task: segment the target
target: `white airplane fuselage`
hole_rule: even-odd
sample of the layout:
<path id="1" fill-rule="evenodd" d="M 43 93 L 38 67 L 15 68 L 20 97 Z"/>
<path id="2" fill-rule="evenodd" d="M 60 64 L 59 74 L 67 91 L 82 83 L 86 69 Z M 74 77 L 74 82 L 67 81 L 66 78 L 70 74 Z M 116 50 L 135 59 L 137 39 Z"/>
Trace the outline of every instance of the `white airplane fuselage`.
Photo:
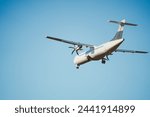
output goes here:
<path id="1" fill-rule="evenodd" d="M 113 52 L 119 52 L 136 53 L 149 53 L 145 51 L 130 50 L 122 49 L 118 49 L 118 48 L 123 41 L 124 41 L 123 37 L 123 33 L 124 27 L 125 25 L 132 26 L 137 26 L 137 24 L 129 23 L 125 21 L 125 19 L 118 21 L 111 20 L 108 22 L 118 24 L 119 26 L 117 31 L 114 37 L 109 41 L 105 43 L 98 46 L 78 42 L 70 41 L 54 37 L 47 36 L 47 38 L 53 40 L 69 44 L 74 45 L 73 47 L 68 47 L 74 50 L 70 53 L 73 54 L 75 52 L 77 54 L 74 59 L 74 65 L 75 63 L 77 70 L 79 67 L 79 66 L 85 63 L 92 61 L 96 61 L 101 60 L 102 64 L 105 64 L 107 59 L 108 60 L 109 60 L 108 56 L 111 55 L 112 55 Z M 82 47 L 88 47 L 89 49 L 89 50 L 84 52 L 80 54 L 79 55 L 78 51 L 82 50 Z"/>
<path id="2" fill-rule="evenodd" d="M 78 65 L 76 66 L 80 66 L 80 65 L 88 62 L 94 60 L 99 60 L 104 59 L 105 56 L 110 55 L 111 55 L 112 52 L 115 51 L 124 40 L 125 39 L 116 39 L 118 40 L 113 40 L 98 46 L 95 46 L 88 51 L 75 56 L 74 60 L 74 64 Z"/>

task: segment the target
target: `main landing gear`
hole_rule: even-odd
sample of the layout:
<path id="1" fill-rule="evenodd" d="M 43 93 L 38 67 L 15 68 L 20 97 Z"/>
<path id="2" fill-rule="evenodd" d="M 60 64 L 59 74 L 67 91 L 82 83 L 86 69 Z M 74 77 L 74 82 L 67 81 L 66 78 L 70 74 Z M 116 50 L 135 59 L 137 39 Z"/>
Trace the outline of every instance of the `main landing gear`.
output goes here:
<path id="1" fill-rule="evenodd" d="M 101 64 L 103 64 L 107 63 L 106 62 L 105 58 L 104 60 L 103 58 L 101 62 L 103 63 Z"/>
<path id="2" fill-rule="evenodd" d="M 108 62 L 109 59 L 107 54 L 106 58 L 103 58 L 101 62 L 103 63 L 101 64 L 105 64 L 107 59 Z"/>

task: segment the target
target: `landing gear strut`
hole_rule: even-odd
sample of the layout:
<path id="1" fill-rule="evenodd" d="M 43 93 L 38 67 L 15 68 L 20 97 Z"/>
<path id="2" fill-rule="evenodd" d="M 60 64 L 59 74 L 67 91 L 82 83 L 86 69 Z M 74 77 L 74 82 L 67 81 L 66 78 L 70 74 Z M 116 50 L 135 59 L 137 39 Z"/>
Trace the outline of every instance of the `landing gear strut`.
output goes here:
<path id="1" fill-rule="evenodd" d="M 79 65 L 76 65 L 76 69 L 79 69 Z"/>

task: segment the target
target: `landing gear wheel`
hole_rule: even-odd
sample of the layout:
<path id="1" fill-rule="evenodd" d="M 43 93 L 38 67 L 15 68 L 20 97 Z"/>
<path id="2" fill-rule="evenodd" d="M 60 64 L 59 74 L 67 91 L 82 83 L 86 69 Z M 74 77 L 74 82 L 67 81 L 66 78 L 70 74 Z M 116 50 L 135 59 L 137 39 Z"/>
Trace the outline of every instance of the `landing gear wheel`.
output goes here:
<path id="1" fill-rule="evenodd" d="M 76 65 L 76 69 L 79 69 L 79 65 Z"/>
<path id="2" fill-rule="evenodd" d="M 102 60 L 102 64 L 105 64 L 106 62 L 103 58 Z"/>

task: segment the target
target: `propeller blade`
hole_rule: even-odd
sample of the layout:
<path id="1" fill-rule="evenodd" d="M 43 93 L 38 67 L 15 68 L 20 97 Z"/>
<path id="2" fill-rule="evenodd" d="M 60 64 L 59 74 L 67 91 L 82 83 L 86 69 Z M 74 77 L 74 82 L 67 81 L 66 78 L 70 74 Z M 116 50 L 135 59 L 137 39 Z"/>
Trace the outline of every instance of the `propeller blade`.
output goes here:
<path id="1" fill-rule="evenodd" d="M 67 47 L 70 48 L 74 49 L 74 47 Z"/>
<path id="2" fill-rule="evenodd" d="M 73 54 L 75 51 L 75 49 L 74 49 L 71 54 Z"/>
<path id="3" fill-rule="evenodd" d="M 79 50 L 83 50 L 82 47 L 82 45 L 78 45 L 73 47 L 67 47 L 73 49 L 74 50 L 70 53 L 73 54 L 76 50 L 76 54 L 79 55 L 79 51 L 78 53 Z"/>
<path id="4" fill-rule="evenodd" d="M 76 54 L 79 55 L 78 50 L 76 50 Z"/>

